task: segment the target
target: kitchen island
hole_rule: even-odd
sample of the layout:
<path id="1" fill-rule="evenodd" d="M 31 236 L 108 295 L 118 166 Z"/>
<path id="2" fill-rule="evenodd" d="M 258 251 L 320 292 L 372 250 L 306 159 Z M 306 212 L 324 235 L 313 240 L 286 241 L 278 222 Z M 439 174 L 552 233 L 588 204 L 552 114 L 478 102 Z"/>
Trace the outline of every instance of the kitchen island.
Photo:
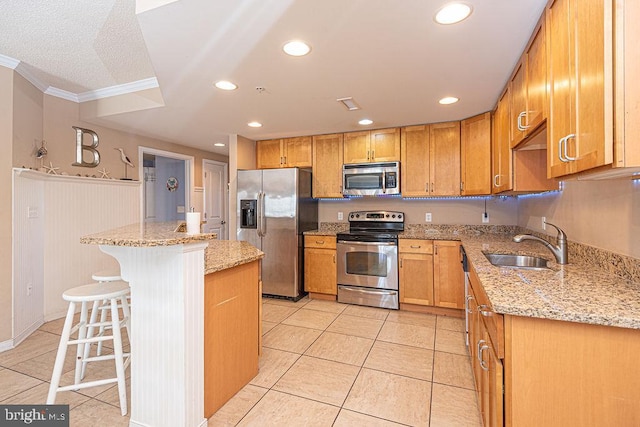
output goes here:
<path id="1" fill-rule="evenodd" d="M 205 342 L 205 330 L 221 320 L 220 311 L 204 303 L 209 295 L 215 300 L 216 292 L 207 292 L 205 283 L 220 284 L 231 284 L 246 294 L 253 288 L 254 300 L 259 301 L 258 264 L 264 253 L 243 242 L 218 241 L 215 234 L 190 235 L 175 231 L 179 222 L 137 224 L 83 237 L 81 243 L 99 245 L 101 250 L 117 259 L 120 265 L 122 278 L 130 283 L 132 303 L 131 334 L 131 411 L 130 426 L 206 426 L 205 400 L 213 395 L 204 388 L 211 384 L 206 379 L 213 360 L 221 355 L 211 356 L 215 340 Z M 257 373 L 258 315 L 256 311 L 254 320 L 256 333 L 251 335 L 256 349 L 255 364 Z M 225 318 L 225 325 L 233 324 L 236 319 Z M 227 316 L 235 311 L 226 311 Z"/>

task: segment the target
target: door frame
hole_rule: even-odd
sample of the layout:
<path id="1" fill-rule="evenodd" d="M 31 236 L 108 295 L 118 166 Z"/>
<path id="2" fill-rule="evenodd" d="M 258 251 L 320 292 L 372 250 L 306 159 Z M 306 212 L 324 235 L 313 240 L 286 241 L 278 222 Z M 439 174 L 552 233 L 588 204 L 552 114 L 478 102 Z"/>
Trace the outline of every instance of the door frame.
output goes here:
<path id="1" fill-rule="evenodd" d="M 224 162 L 207 159 L 202 159 L 202 180 L 204 192 L 203 203 L 203 212 L 206 208 L 207 189 L 205 186 L 206 181 L 205 176 L 205 166 L 208 164 L 219 166 L 223 166 L 224 170 L 226 190 L 223 200 L 224 205 L 222 208 L 222 212 L 224 212 L 226 218 L 225 221 L 225 236 L 219 236 L 218 239 L 226 240 L 229 239 L 230 232 L 229 227 L 229 217 L 230 213 L 228 212 L 229 204 L 230 191 L 229 168 L 229 164 Z"/>
<path id="2" fill-rule="evenodd" d="M 183 160 L 185 165 L 185 177 L 189 177 L 184 184 L 185 188 L 185 213 L 188 212 L 191 205 L 191 192 L 194 187 L 194 162 L 195 160 L 193 156 L 147 147 L 139 146 L 138 149 L 138 169 L 139 175 L 138 179 L 142 182 L 144 181 L 144 171 L 143 160 L 144 154 L 148 154 L 179 160 Z M 140 188 L 140 222 L 144 224 L 144 212 L 145 202 L 144 187 L 143 184 Z"/>

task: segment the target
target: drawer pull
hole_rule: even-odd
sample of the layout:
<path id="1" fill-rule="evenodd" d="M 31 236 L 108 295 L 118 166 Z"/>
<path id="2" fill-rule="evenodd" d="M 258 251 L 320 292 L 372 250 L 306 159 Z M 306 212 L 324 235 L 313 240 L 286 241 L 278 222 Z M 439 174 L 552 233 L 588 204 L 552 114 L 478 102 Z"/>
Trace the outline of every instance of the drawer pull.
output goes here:
<path id="1" fill-rule="evenodd" d="M 326 242 L 317 240 L 314 242 L 317 244 L 323 244 Z"/>
<path id="2" fill-rule="evenodd" d="M 421 245 L 410 245 L 410 247 L 414 249 L 418 249 L 421 248 Z"/>
<path id="3" fill-rule="evenodd" d="M 489 317 L 493 316 L 494 312 L 490 310 L 488 306 L 484 304 L 478 306 L 478 312 L 484 317 Z"/>

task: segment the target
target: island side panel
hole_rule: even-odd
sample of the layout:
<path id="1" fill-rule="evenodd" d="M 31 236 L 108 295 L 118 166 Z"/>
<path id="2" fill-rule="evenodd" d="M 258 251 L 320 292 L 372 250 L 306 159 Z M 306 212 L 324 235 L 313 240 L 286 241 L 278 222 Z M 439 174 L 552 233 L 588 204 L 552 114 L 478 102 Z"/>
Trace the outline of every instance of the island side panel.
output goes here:
<path id="1" fill-rule="evenodd" d="M 259 333 L 261 296 L 259 286 L 259 260 L 206 275 L 205 280 L 204 305 L 205 311 L 204 334 L 204 382 L 205 418 L 210 417 L 258 373 L 258 360 L 260 337 Z"/>

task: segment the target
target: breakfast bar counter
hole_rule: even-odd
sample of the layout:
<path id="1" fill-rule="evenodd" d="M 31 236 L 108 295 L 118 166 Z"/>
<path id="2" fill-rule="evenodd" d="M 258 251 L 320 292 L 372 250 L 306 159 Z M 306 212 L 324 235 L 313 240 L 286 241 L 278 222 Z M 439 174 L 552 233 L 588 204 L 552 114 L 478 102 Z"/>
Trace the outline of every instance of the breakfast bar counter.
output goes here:
<path id="1" fill-rule="evenodd" d="M 214 309 L 206 309 L 205 280 L 212 281 L 218 277 L 224 277 L 227 283 L 239 284 L 233 277 L 233 272 L 243 270 L 240 277 L 249 279 L 259 302 L 258 265 L 262 252 L 243 242 L 219 241 L 214 234 L 189 235 L 178 230 L 180 222 L 159 222 L 132 225 L 82 237 L 81 243 L 98 245 L 102 251 L 114 257 L 119 262 L 122 279 L 130 283 L 132 304 L 131 327 L 131 411 L 130 426 L 182 426 L 187 427 L 206 426 L 205 409 L 205 358 L 205 323 L 216 320 L 213 314 L 206 320 L 206 314 Z M 243 266 L 251 266 L 248 273 L 244 272 Z"/>

